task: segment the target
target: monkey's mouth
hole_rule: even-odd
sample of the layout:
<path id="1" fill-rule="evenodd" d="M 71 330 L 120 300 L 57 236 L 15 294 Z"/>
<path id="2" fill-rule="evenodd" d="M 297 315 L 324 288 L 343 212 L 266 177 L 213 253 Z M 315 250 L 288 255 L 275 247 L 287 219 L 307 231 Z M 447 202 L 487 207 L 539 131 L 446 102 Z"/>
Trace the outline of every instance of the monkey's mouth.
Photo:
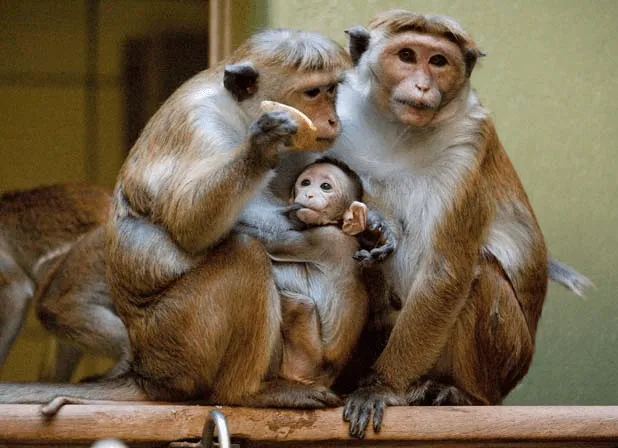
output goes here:
<path id="1" fill-rule="evenodd" d="M 315 142 L 328 144 L 332 144 L 335 142 L 336 138 L 337 137 L 317 137 Z"/>
<path id="2" fill-rule="evenodd" d="M 419 110 L 433 110 L 437 109 L 437 107 L 429 103 L 418 101 L 407 99 L 395 98 L 394 101 L 399 104 Z"/>

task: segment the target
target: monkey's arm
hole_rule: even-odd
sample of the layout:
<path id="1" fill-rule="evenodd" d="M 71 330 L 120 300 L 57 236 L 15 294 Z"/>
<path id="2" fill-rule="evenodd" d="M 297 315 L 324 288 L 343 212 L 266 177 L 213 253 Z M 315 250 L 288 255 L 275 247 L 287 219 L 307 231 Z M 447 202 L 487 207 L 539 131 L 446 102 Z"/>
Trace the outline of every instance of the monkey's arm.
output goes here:
<path id="1" fill-rule="evenodd" d="M 191 123 L 192 129 L 183 131 L 191 136 L 182 153 L 170 146 L 176 141 L 183 141 L 182 135 L 161 136 L 161 130 L 148 137 L 147 129 L 136 145 L 138 149 L 128 160 L 121 175 L 121 186 L 132 208 L 137 214 L 162 227 L 182 250 L 190 254 L 198 254 L 209 248 L 227 235 L 246 206 L 267 181 L 269 174 L 276 165 L 280 147 L 288 143 L 297 130 L 297 124 L 287 113 L 275 111 L 263 114 L 250 127 L 245 138 L 240 123 L 237 128 L 221 126 L 205 130 L 200 128 L 200 122 Z M 149 146 L 158 141 L 171 148 L 157 150 L 156 156 L 148 156 Z M 203 120 L 212 128 L 213 117 Z M 225 121 L 217 118 L 216 124 Z"/>
<path id="2" fill-rule="evenodd" d="M 291 230 L 300 230 L 307 227 L 291 214 L 289 206 L 269 192 L 265 191 L 256 196 L 247 206 L 239 219 L 238 224 L 245 229 L 252 229 L 250 233 L 260 239 L 276 239 L 278 234 Z"/>
<path id="3" fill-rule="evenodd" d="M 329 226 L 315 227 L 302 231 L 291 230 L 280 232 L 274 237 L 270 235 L 266 235 L 258 230 L 237 226 L 238 230 L 261 240 L 272 259 L 277 261 L 294 262 L 300 263 L 305 262 L 320 264 L 320 263 L 332 261 L 332 253 L 350 253 L 343 249 L 342 245 L 357 245 L 355 239 L 345 235 L 337 226 Z"/>

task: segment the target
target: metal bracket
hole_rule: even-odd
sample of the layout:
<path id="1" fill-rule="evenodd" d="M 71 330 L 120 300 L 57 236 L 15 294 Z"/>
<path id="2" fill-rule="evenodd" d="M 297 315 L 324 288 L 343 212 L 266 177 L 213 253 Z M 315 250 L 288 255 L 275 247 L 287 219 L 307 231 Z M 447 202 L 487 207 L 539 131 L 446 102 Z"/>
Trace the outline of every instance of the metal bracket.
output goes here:
<path id="1" fill-rule="evenodd" d="M 173 442 L 169 444 L 169 448 L 241 448 L 239 444 L 232 444 L 229 430 L 226 419 L 223 413 L 217 409 L 213 409 L 209 413 L 206 419 L 202 434 L 202 440 L 198 442 Z M 217 430 L 217 442 L 214 441 L 215 429 Z"/>

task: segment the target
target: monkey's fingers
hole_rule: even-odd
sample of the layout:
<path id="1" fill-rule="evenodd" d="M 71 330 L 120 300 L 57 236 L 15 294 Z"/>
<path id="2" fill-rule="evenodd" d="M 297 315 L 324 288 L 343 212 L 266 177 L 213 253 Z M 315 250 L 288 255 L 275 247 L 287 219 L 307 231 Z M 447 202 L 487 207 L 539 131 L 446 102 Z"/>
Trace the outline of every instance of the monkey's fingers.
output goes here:
<path id="1" fill-rule="evenodd" d="M 284 104 L 272 101 L 262 101 L 260 105 L 261 110 L 265 112 L 276 111 L 283 111 L 289 114 L 298 124 L 298 130 L 295 135 L 291 138 L 291 146 L 299 150 L 312 149 L 317 144 L 317 129 L 309 117 L 308 117 L 299 110 Z"/>
<path id="2" fill-rule="evenodd" d="M 288 113 L 281 111 L 273 111 L 262 114 L 250 127 L 250 137 L 253 147 L 259 151 L 274 156 L 277 154 L 277 146 L 280 144 L 287 146 L 291 145 L 292 138 L 298 131 L 298 123 Z"/>
<path id="3" fill-rule="evenodd" d="M 384 412 L 386 405 L 385 400 L 378 400 L 374 403 L 373 416 L 373 428 L 376 433 L 380 432 L 383 419 Z"/>
<path id="4" fill-rule="evenodd" d="M 352 408 L 353 409 L 349 416 L 349 434 L 354 437 L 361 439 L 365 437 L 366 430 L 371 418 L 373 407 L 373 402 L 369 401 L 359 400 L 357 397 Z"/>
<path id="5" fill-rule="evenodd" d="M 372 386 L 362 387 L 356 391 L 346 399 L 343 416 L 344 421 L 349 422 L 349 434 L 360 439 L 364 438 L 365 434 L 373 415 L 373 427 L 376 432 L 380 430 L 385 405 L 385 401 L 379 392 Z"/>

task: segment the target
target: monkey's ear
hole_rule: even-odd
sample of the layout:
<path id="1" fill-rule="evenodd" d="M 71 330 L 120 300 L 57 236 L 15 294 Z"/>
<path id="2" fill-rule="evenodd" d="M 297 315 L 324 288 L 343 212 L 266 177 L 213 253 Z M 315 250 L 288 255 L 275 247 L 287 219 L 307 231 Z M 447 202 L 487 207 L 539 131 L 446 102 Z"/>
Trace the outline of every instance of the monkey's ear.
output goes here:
<path id="1" fill-rule="evenodd" d="M 344 31 L 349 37 L 349 51 L 354 65 L 357 65 L 363 53 L 367 50 L 369 43 L 370 37 L 370 33 L 363 27 L 359 25 L 356 25 Z"/>
<path id="2" fill-rule="evenodd" d="M 223 82 L 225 88 L 233 95 L 236 100 L 240 102 L 249 98 L 257 92 L 257 81 L 259 74 L 258 72 L 252 64 L 248 62 L 244 62 L 242 63 L 234 64 L 225 66 Z"/>
<path id="3" fill-rule="evenodd" d="M 464 60 L 465 58 L 466 73 L 466 77 L 469 78 L 479 58 L 484 57 L 488 54 L 478 49 L 472 48 L 468 48 L 465 53 Z"/>

